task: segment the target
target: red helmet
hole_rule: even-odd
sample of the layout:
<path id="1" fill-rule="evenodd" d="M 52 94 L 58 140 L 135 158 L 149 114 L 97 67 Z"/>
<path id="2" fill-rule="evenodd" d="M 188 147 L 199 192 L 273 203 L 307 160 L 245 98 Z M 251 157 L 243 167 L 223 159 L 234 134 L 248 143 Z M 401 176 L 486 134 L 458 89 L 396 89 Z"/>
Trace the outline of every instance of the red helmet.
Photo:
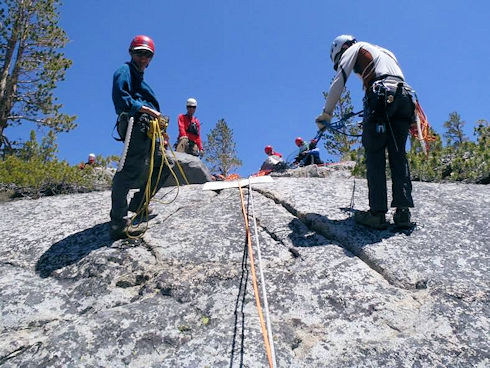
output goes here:
<path id="1" fill-rule="evenodd" d="M 267 145 L 265 148 L 265 153 L 269 155 L 270 154 L 272 154 L 273 150 L 272 146 L 271 145 Z"/>
<path id="2" fill-rule="evenodd" d="M 129 50 L 131 52 L 135 50 L 147 50 L 153 53 L 155 52 L 155 48 L 153 40 L 149 37 L 145 35 L 138 35 L 133 38 L 130 45 Z"/>
<path id="3" fill-rule="evenodd" d="M 298 146 L 302 145 L 304 142 L 302 138 L 301 137 L 297 137 L 295 140 L 295 144 Z"/>

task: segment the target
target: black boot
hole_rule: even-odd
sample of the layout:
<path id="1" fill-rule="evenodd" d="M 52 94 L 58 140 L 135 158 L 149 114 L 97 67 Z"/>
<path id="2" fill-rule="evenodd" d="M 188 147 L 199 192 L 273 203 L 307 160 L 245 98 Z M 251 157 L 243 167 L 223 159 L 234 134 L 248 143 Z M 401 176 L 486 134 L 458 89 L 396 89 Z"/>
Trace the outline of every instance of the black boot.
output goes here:
<path id="1" fill-rule="evenodd" d="M 410 212 L 408 208 L 397 208 L 393 216 L 393 218 L 395 225 L 401 228 L 411 228 L 414 224 L 411 220 L 411 216 Z"/>
<path id="2" fill-rule="evenodd" d="M 361 211 L 354 214 L 356 215 L 354 217 L 356 223 L 376 229 L 385 229 L 388 227 L 388 223 L 386 222 L 385 213 L 381 212 L 365 211 Z"/>

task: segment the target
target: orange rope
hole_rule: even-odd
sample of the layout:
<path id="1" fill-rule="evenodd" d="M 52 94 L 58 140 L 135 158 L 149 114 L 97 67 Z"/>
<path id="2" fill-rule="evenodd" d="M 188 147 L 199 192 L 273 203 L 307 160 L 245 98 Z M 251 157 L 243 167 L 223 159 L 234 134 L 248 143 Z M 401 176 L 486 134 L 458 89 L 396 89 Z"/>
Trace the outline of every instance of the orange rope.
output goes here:
<path id="1" fill-rule="evenodd" d="M 430 134 L 430 129 L 429 131 L 430 126 L 427 118 L 422 108 L 417 99 L 416 98 L 415 105 L 416 113 L 420 122 L 421 132 L 422 138 L 419 137 L 418 132 L 418 128 L 415 126 L 410 128 L 410 134 L 418 140 L 425 142 L 427 149 L 426 153 L 428 156 L 429 148 L 429 142 L 435 141 L 436 137 Z"/>
<path id="2" fill-rule="evenodd" d="M 269 175 L 272 171 L 272 170 L 268 169 L 270 170 L 261 170 L 256 173 L 251 175 L 253 177 L 257 177 Z"/>
<path id="3" fill-rule="evenodd" d="M 225 179 L 225 181 L 231 181 L 235 180 L 240 179 L 240 176 L 237 174 L 232 174 L 228 175 Z"/>
<path id="4" fill-rule="evenodd" d="M 260 323 L 264 341 L 267 356 L 269 363 L 269 367 L 273 368 L 272 356 L 270 344 L 269 342 L 267 329 L 265 323 L 261 305 L 256 274 L 255 269 L 255 265 L 253 253 L 250 230 L 248 220 L 248 216 L 245 208 L 243 192 L 241 185 L 239 183 L 239 188 L 241 200 L 242 211 L 245 223 L 246 232 L 248 247 L 248 251 L 250 260 L 251 268 L 252 280 L 257 309 L 258 311 Z"/>

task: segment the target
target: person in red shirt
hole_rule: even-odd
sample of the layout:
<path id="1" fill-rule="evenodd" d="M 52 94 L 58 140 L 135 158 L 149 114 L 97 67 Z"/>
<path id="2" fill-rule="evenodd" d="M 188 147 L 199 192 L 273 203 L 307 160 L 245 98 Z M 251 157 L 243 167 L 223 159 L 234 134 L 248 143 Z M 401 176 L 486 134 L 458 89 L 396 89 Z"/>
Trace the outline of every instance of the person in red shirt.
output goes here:
<path id="1" fill-rule="evenodd" d="M 96 157 L 94 153 L 90 153 L 88 159 L 88 161 L 84 163 L 85 162 L 80 163 L 79 166 L 80 169 L 83 169 L 88 166 L 92 166 L 94 167 L 96 163 Z"/>
<path id="2" fill-rule="evenodd" d="M 268 145 L 267 145 L 264 150 L 268 157 L 264 162 L 259 170 L 268 172 L 275 171 L 280 171 L 285 168 L 285 164 L 281 153 L 277 152 L 274 151 L 272 146 Z"/>
<path id="3" fill-rule="evenodd" d="M 186 103 L 187 113 L 178 115 L 178 123 L 179 133 L 178 140 L 175 147 L 177 152 L 183 152 L 197 156 L 203 155 L 203 149 L 200 134 L 200 129 L 201 125 L 199 120 L 194 116 L 197 106 L 197 101 L 193 98 L 189 98 Z"/>
<path id="4" fill-rule="evenodd" d="M 265 152 L 268 156 L 279 156 L 277 157 L 282 158 L 282 154 L 274 151 L 272 146 L 268 145 L 264 148 Z"/>

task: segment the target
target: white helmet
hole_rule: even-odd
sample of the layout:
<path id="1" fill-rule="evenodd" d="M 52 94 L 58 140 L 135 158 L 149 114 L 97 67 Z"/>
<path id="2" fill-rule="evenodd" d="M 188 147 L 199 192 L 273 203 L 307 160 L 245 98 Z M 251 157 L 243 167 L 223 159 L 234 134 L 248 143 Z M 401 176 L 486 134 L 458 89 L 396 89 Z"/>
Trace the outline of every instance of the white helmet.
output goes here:
<path id="1" fill-rule="evenodd" d="M 97 156 L 93 153 L 90 153 L 89 156 L 89 158 L 94 158 Z"/>
<path id="2" fill-rule="evenodd" d="M 188 98 L 186 104 L 186 106 L 190 106 L 197 107 L 197 100 L 193 98 Z"/>
<path id="3" fill-rule="evenodd" d="M 349 42 L 352 44 L 356 42 L 356 40 L 354 36 L 350 35 L 340 35 L 335 38 L 332 43 L 330 53 L 330 57 L 332 61 L 334 64 L 334 68 L 336 71 L 338 63 L 342 54 L 341 50 L 343 45 L 347 42 Z"/>

